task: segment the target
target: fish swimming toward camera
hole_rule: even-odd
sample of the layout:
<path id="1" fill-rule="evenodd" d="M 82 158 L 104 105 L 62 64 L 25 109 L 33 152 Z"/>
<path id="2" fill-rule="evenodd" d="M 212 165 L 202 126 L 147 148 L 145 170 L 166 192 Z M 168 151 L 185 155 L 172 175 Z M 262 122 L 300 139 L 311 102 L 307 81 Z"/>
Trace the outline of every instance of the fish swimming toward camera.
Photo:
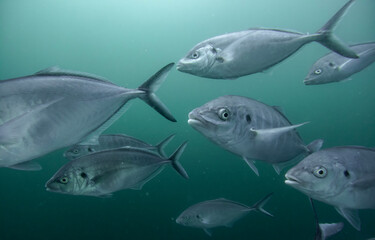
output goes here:
<path id="1" fill-rule="evenodd" d="M 76 159 L 76 158 L 96 152 L 101 151 L 119 148 L 128 146 L 129 147 L 142 148 L 157 152 L 162 156 L 166 158 L 166 154 L 164 152 L 164 146 L 166 146 L 175 135 L 171 135 L 158 144 L 154 146 L 140 140 L 136 138 L 123 134 L 111 134 L 107 135 L 100 135 L 98 139 L 98 145 L 93 144 L 89 145 L 82 145 L 78 144 L 74 145 L 64 152 L 64 157 L 70 160 Z"/>
<path id="2" fill-rule="evenodd" d="M 118 86 L 100 77 L 85 73 L 64 70 L 54 67 L 38 72 L 34 75 L 7 80 L 0 81 L 0 167 L 5 167 L 24 170 L 37 170 L 41 168 L 37 163 L 29 162 L 31 160 L 63 147 L 70 146 L 77 143 L 86 144 L 97 144 L 99 135 L 124 113 L 127 108 L 126 104 L 130 99 L 139 98 L 143 100 L 166 118 L 172 121 L 176 121 L 170 112 L 154 93 L 165 79 L 174 64 L 172 62 L 160 70 L 144 83 L 136 89 L 129 89 Z"/>
<path id="3" fill-rule="evenodd" d="M 355 229 L 360 230 L 360 220 L 357 209 L 375 209 L 375 149 L 358 146 L 344 146 L 342 147 L 335 147 L 322 150 L 309 155 L 285 174 L 285 183 L 307 195 L 312 198 L 334 206 L 336 209 Z"/>
<path id="4" fill-rule="evenodd" d="M 256 28 L 238 32 L 229 33 L 211 38 L 199 43 L 190 50 L 185 57 L 178 61 L 177 68 L 179 71 L 202 77 L 217 79 L 234 79 L 239 77 L 264 71 L 287 58 L 294 53 L 304 45 L 315 41 L 343 56 L 351 58 L 358 58 L 357 54 L 351 49 L 341 42 L 338 38 L 333 35 L 332 31 L 337 23 L 354 1 L 350 0 L 320 29 L 315 34 L 304 34 L 296 32 L 274 29 Z"/>
<path id="5" fill-rule="evenodd" d="M 352 75 L 356 73 L 361 71 L 370 65 L 375 61 L 375 42 L 370 42 L 372 43 L 368 43 L 353 45 L 349 47 L 359 55 L 359 59 L 347 58 L 333 52 L 330 53 L 324 56 L 314 63 L 304 81 L 305 85 L 311 85 L 324 84 L 328 83 L 337 82 L 347 79 Z"/>
<path id="6" fill-rule="evenodd" d="M 210 237 L 212 234 L 212 229 L 218 227 L 222 226 L 226 227 L 230 227 L 237 221 L 245 216 L 252 211 L 258 211 L 263 213 L 269 216 L 274 216 L 262 208 L 268 201 L 271 197 L 273 193 L 271 193 L 250 207 L 243 204 L 222 198 L 211 200 L 206 201 L 198 203 L 188 208 L 180 214 L 176 220 L 176 223 L 189 227 L 202 228 Z"/>
<path id="7" fill-rule="evenodd" d="M 45 184 L 47 191 L 74 195 L 97 196 L 106 196 L 110 195 L 114 192 L 125 189 L 134 189 L 138 190 L 142 188 L 144 184 L 153 178 L 163 170 L 166 164 L 171 164 L 178 173 L 188 180 L 188 175 L 184 169 L 178 161 L 188 142 L 184 142 L 169 158 L 164 158 L 154 152 L 145 149 L 128 147 L 102 151 L 83 156 L 69 162 L 60 168 L 49 181 Z"/>
<path id="8" fill-rule="evenodd" d="M 278 174 L 284 163 L 302 154 L 308 154 L 321 148 L 323 141 L 319 139 L 314 141 L 306 146 L 295 129 L 306 123 L 292 125 L 278 107 L 273 107 L 247 97 L 228 95 L 217 98 L 190 112 L 188 123 L 196 130 L 215 143 L 225 149 L 242 157 L 255 173 L 259 175 L 258 171 L 252 160 L 261 160 L 272 164 Z"/>
<path id="9" fill-rule="evenodd" d="M 309 197 L 310 203 L 311 203 L 315 219 L 316 226 L 316 230 L 314 240 L 324 240 L 329 237 L 336 234 L 342 230 L 344 226 L 344 225 L 342 222 L 338 223 L 319 223 L 318 215 L 317 214 L 313 200 L 310 198 Z"/>

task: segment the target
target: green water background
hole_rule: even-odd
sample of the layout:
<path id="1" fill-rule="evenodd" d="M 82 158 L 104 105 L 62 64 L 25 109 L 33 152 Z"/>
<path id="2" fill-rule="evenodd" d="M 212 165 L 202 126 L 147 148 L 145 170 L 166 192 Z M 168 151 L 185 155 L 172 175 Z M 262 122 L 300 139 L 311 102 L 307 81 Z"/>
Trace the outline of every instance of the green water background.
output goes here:
<path id="1" fill-rule="evenodd" d="M 172 133 L 178 134 L 165 150 L 171 154 L 183 140 L 189 140 L 189 144 L 180 161 L 190 176 L 190 180 L 182 179 L 170 166 L 143 187 L 142 191 L 128 190 L 118 192 L 111 198 L 99 198 L 63 195 L 45 191 L 44 184 L 65 161 L 62 156 L 64 149 L 49 154 L 36 160 L 44 167 L 41 172 L 24 172 L 1 168 L 0 173 L 0 240 L 33 239 L 45 240 L 88 239 L 210 239 L 202 230 L 179 226 L 173 221 L 185 208 L 200 201 L 223 197 L 250 205 L 270 192 L 276 193 L 265 208 L 274 214 L 274 219 L 255 212 L 237 222 L 233 228 L 216 228 L 211 239 L 313 239 L 315 229 L 312 211 L 305 196 L 284 184 L 283 172 L 279 177 L 270 165 L 257 163 L 261 177 L 256 176 L 240 158 L 218 147 L 187 125 L 187 115 L 191 110 L 217 97 L 228 94 L 247 96 L 272 105 L 281 106 L 292 123 L 312 122 L 298 129 L 306 144 L 318 138 L 324 138 L 324 148 L 340 145 L 352 145 L 375 146 L 375 64 L 353 76 L 351 81 L 319 86 L 305 86 L 302 81 L 312 64 L 329 50 L 316 43 L 310 43 L 286 60 L 265 73 L 248 76 L 232 81 L 205 79 L 182 73 L 173 69 L 157 94 L 177 118 L 177 124 L 167 121 L 140 100 L 134 100 L 130 109 L 105 133 L 125 133 L 154 144 Z M 340 0 L 232 0 L 196 0 L 184 1 L 162 0 L 156 1 L 134 0 L 0 0 L 0 80 L 28 75 L 55 64 L 63 68 L 88 72 L 106 77 L 118 85 L 135 88 L 162 67 L 170 62 L 175 62 L 197 43 L 215 35 L 256 27 L 280 28 L 312 33 L 321 27 L 346 1 Z M 375 0 L 358 0 L 335 29 L 336 35 L 351 45 L 375 40 Z M 316 203 L 321 222 L 345 222 L 345 230 L 330 239 L 366 239 L 375 236 L 375 210 L 360 210 L 363 231 L 357 233 L 330 205 Z"/>

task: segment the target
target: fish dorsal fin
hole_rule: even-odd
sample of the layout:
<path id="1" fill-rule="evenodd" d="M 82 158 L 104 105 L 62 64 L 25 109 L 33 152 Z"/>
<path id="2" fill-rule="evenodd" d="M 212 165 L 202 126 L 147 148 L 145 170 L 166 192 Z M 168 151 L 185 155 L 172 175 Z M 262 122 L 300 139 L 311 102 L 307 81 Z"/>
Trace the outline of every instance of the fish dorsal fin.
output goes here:
<path id="1" fill-rule="evenodd" d="M 361 227 L 361 222 L 359 216 L 358 211 L 354 209 L 350 209 L 337 207 L 335 209 L 337 210 L 339 214 L 345 218 L 356 230 L 360 231 Z"/>
<path id="2" fill-rule="evenodd" d="M 273 31 L 285 33 L 289 33 L 301 35 L 306 35 L 306 34 L 292 30 L 278 29 L 273 28 L 257 27 L 253 27 L 248 29 L 249 30 L 258 30 Z"/>
<path id="3" fill-rule="evenodd" d="M 111 83 L 108 79 L 92 74 L 83 72 L 68 70 L 62 69 L 57 66 L 54 66 L 47 68 L 37 72 L 33 75 L 50 76 L 68 76 L 81 77 L 93 79 L 100 81 Z"/>

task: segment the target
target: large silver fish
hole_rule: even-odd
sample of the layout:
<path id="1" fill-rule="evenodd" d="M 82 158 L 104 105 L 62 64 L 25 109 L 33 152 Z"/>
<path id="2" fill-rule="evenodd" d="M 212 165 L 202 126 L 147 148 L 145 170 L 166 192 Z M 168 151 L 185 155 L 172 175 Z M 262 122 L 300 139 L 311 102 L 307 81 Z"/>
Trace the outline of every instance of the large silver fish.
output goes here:
<path id="1" fill-rule="evenodd" d="M 252 99 L 245 97 L 229 95 L 217 98 L 190 112 L 188 123 L 196 130 L 212 141 L 225 149 L 242 157 L 257 175 L 260 175 L 252 160 L 261 160 L 273 164 L 275 169 L 279 174 L 282 163 L 292 159 L 303 153 L 310 153 L 319 149 L 322 144 L 322 140 L 317 140 L 306 146 L 295 129 L 305 124 L 292 125 L 289 121 L 280 111 L 277 107 L 272 107 Z"/>
<path id="2" fill-rule="evenodd" d="M 255 210 L 263 213 L 269 216 L 274 216 L 262 208 L 271 197 L 273 193 L 271 193 L 250 207 L 243 204 L 222 198 L 201 202 L 191 206 L 181 213 L 177 219 L 176 218 L 176 223 L 189 227 L 202 228 L 210 237 L 212 234 L 212 228 L 220 227 L 221 226 L 230 227 L 237 221 L 248 214 L 250 212 Z"/>
<path id="3" fill-rule="evenodd" d="M 360 230 L 360 220 L 358 214 L 357 209 L 375 209 L 375 151 L 374 149 L 357 146 L 346 146 L 344 147 L 334 147 L 316 152 L 308 156 L 298 164 L 288 171 L 285 175 L 286 179 L 285 183 L 297 189 L 312 198 L 334 206 L 338 212 L 352 224 L 355 229 Z"/>
<path id="4" fill-rule="evenodd" d="M 144 148 L 153 151 L 158 152 L 161 156 L 166 157 L 163 149 L 170 141 L 174 136 L 174 134 L 168 137 L 158 144 L 154 146 L 147 143 L 136 138 L 123 134 L 111 134 L 107 135 L 100 135 L 98 139 L 98 144 L 84 145 L 78 144 L 74 145 L 64 152 L 64 157 L 70 160 L 86 155 L 91 154 L 95 152 L 113 149 L 124 147 L 129 146 L 127 147 Z"/>
<path id="5" fill-rule="evenodd" d="M 305 85 L 327 84 L 325 83 L 338 82 L 347 79 L 352 75 L 356 73 L 361 71 L 370 65 L 375 61 L 375 44 L 374 42 L 368 43 L 353 45 L 350 47 L 359 57 L 358 59 L 348 58 L 342 56 L 336 53 L 332 52 L 324 56 L 314 63 L 304 81 Z"/>
<path id="6" fill-rule="evenodd" d="M 126 147 L 117 149 L 103 151 L 83 156 L 69 162 L 59 169 L 54 175 L 46 184 L 47 191 L 55 192 L 74 195 L 97 196 L 103 196 L 110 195 L 114 192 L 125 189 L 141 189 L 143 185 L 154 177 L 163 170 L 166 164 L 171 164 L 178 173 L 185 178 L 189 177 L 178 161 L 187 144 L 185 141 L 169 158 L 163 158 L 158 154 L 148 150 L 137 148 Z"/>
<path id="7" fill-rule="evenodd" d="M 225 34 L 211 38 L 199 43 L 188 52 L 187 55 L 178 62 L 177 67 L 179 71 L 184 72 L 203 77 L 217 79 L 234 79 L 243 76 L 263 71 L 282 61 L 291 55 L 304 45 L 315 41 L 336 52 L 341 55 L 352 58 L 358 58 L 355 52 L 340 41 L 332 33 L 332 29 L 355 0 L 350 0 L 320 29 L 315 34 L 304 34 L 296 32 L 274 29 L 265 29 L 259 28 Z"/>
<path id="8" fill-rule="evenodd" d="M 166 107 L 160 101 L 154 93 L 165 79 L 173 64 L 173 63 L 167 65 L 136 89 L 129 89 L 121 87 L 101 78 L 89 74 L 62 70 L 57 68 L 50 68 L 39 72 L 33 75 L 9 80 L 0 81 L 0 167 L 6 167 L 27 170 L 38 170 L 41 166 L 27 162 L 41 156 L 57 149 L 78 143 L 85 144 L 97 144 L 98 136 L 125 112 L 125 103 L 134 98 L 140 98 L 151 106 L 169 120 L 176 121 Z"/>

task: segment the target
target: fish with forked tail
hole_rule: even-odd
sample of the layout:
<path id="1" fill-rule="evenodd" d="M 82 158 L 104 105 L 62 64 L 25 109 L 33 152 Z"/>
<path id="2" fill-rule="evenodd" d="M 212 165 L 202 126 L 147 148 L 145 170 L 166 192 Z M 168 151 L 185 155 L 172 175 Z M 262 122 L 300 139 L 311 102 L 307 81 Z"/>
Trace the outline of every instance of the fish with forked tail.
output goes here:
<path id="1" fill-rule="evenodd" d="M 64 70 L 54 67 L 38 72 L 34 75 L 7 80 L 0 81 L 0 167 L 5 167 L 24 170 L 39 170 L 41 167 L 35 163 L 29 161 L 63 147 L 70 146 L 77 143 L 84 144 L 97 144 L 99 135 L 124 113 L 127 108 L 126 104 L 130 99 L 139 98 L 143 100 L 170 121 L 176 121 L 164 104 L 154 94 L 164 80 L 174 64 L 172 63 L 164 67 L 136 89 L 123 88 L 112 83 L 105 79 L 85 73 Z"/>
<path id="2" fill-rule="evenodd" d="M 274 29 L 256 28 L 238 32 L 229 33 L 211 38 L 199 43 L 189 51 L 185 57 L 179 60 L 177 67 L 179 71 L 198 76 L 215 79 L 234 79 L 239 77 L 264 71 L 287 58 L 304 45 L 315 41 L 343 56 L 351 58 L 358 58 L 357 54 L 333 35 L 332 31 L 334 27 L 355 0 L 350 0 L 320 29 L 315 34 L 304 34 L 296 32 Z"/>

